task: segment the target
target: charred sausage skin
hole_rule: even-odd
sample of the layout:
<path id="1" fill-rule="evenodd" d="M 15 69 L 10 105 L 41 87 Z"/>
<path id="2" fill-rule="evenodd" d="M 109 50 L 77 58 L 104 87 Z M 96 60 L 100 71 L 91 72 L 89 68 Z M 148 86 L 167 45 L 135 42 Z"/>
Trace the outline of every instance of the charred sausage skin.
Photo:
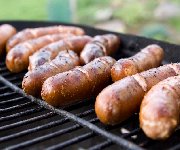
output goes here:
<path id="1" fill-rule="evenodd" d="M 58 26 L 41 27 L 35 28 L 27 28 L 19 32 L 9 39 L 6 45 L 6 48 L 7 52 L 11 49 L 16 45 L 22 42 L 32 39 L 37 38 L 41 36 L 53 34 L 64 33 L 71 33 L 75 35 L 83 35 L 85 34 L 84 30 L 78 27 L 68 26 L 64 26 L 60 25 Z"/>
<path id="2" fill-rule="evenodd" d="M 76 53 L 70 50 L 64 50 L 59 53 L 57 57 L 50 62 L 43 64 L 45 65 L 40 66 L 33 70 L 28 72 L 24 77 L 22 84 L 22 87 L 24 91 L 28 94 L 35 96 L 40 96 L 40 94 L 43 82 L 48 78 L 61 72 L 67 71 L 75 67 L 76 66 L 80 65 L 80 61 L 79 58 Z"/>
<path id="3" fill-rule="evenodd" d="M 102 92 L 97 96 L 95 104 L 95 111 L 97 115 L 101 122 L 105 124 L 114 125 L 119 123 L 125 120 L 129 117 L 134 113 L 138 111 L 143 98 L 146 92 L 147 93 L 150 89 L 150 88 L 159 82 L 169 77 L 173 76 L 180 75 L 180 63 L 176 63 L 178 64 L 170 64 L 155 68 L 140 73 L 134 74 L 136 75 L 126 77 L 116 82 L 102 90 Z"/>
<path id="4" fill-rule="evenodd" d="M 29 60 L 29 56 L 36 52 L 37 51 L 41 48 L 49 44 L 65 38 L 73 36 L 72 34 L 55 34 L 51 35 L 48 35 L 44 36 L 31 40 L 29 40 L 25 42 L 19 44 L 12 48 L 8 53 L 6 59 L 6 65 L 8 69 L 12 72 L 13 72 L 17 73 L 22 71 L 28 68 Z"/>
<path id="5" fill-rule="evenodd" d="M 66 40 L 61 40 L 53 43 L 44 47 L 35 53 L 31 56 L 30 55 L 29 62 L 30 60 L 28 69 L 31 70 L 32 70 L 41 65 L 45 63 L 46 62 L 50 61 L 56 57 L 59 52 L 66 49 L 70 49 L 74 51 L 79 54 L 87 43 L 93 39 L 89 36 L 85 35 L 86 36 L 77 36 L 64 39 Z"/>
<path id="6" fill-rule="evenodd" d="M 140 72 L 145 71 L 149 69 L 154 68 L 160 66 L 160 65 L 162 61 L 164 56 L 164 52 L 162 48 L 159 46 L 155 44 L 153 44 L 146 47 L 139 52 L 133 56 L 128 58 L 118 60 L 113 66 L 111 70 L 111 73 L 112 79 L 114 82 L 119 80 L 127 76 L 133 75 Z"/>
<path id="7" fill-rule="evenodd" d="M 120 38 L 117 36 L 113 34 L 107 34 L 103 35 L 98 35 L 94 37 L 92 41 L 87 44 L 82 51 L 80 55 L 81 62 L 82 64 L 86 64 L 95 59 L 96 58 L 104 56 L 109 56 L 113 54 L 117 50 L 120 45 Z"/>
<path id="8" fill-rule="evenodd" d="M 173 132 L 179 124 L 180 114 L 180 76 L 176 76 L 174 77 L 170 77 L 160 82 L 156 85 L 152 87 L 150 91 L 147 93 L 142 102 L 140 110 L 140 125 L 143 130 L 147 136 L 155 140 L 160 140 L 168 138 Z"/>
<path id="9" fill-rule="evenodd" d="M 110 70 L 115 61 L 113 58 L 107 56 L 105 57 L 98 58 L 82 67 L 77 67 L 69 71 L 62 73 L 60 73 L 47 79 L 44 83 L 42 88 L 41 95 L 44 100 L 50 104 L 54 106 L 60 106 L 64 105 L 80 100 L 87 98 L 89 98 L 97 94 L 105 87 L 109 84 L 111 83 Z"/>
<path id="10" fill-rule="evenodd" d="M 7 24 L 4 24 L 0 25 L 0 56 L 2 56 L 2 55 L 5 51 L 5 47 L 6 43 L 8 40 L 9 39 L 16 33 L 16 31 L 15 27 L 11 26 L 13 25 Z"/>

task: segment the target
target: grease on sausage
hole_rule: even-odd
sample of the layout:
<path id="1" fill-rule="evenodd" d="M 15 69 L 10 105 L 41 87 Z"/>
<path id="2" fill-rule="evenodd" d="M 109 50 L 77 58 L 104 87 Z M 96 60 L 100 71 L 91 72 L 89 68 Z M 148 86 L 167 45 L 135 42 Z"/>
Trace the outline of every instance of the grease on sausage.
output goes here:
<path id="1" fill-rule="evenodd" d="M 118 36 L 111 34 L 106 34 L 104 35 L 99 35 L 94 37 L 92 41 L 87 44 L 82 51 L 80 55 L 81 62 L 82 64 L 86 64 L 95 59 L 96 58 L 104 56 L 109 56 L 115 53 L 115 52 L 118 48 L 120 44 L 120 38 Z"/>
<path id="2" fill-rule="evenodd" d="M 71 33 L 75 35 L 84 35 L 85 33 L 83 29 L 78 27 L 68 26 L 64 26 L 61 25 L 57 26 L 42 27 L 34 28 L 27 28 L 21 31 L 16 34 L 11 38 L 8 41 L 6 45 L 6 48 L 7 52 L 16 45 L 22 42 L 32 39 L 37 38 L 41 36 L 52 34 L 65 33 Z"/>
<path id="3" fill-rule="evenodd" d="M 180 63 L 176 63 L 178 64 L 172 64 L 166 65 L 156 68 L 151 69 L 134 75 L 126 77 L 118 81 L 102 90 L 102 92 L 97 96 L 95 104 L 95 111 L 97 115 L 101 122 L 105 124 L 114 125 L 119 123 L 125 120 L 136 112 L 137 112 L 140 106 L 142 100 L 146 92 L 148 92 L 152 86 L 153 86 L 159 82 L 169 77 L 179 75 L 180 73 Z"/>
<path id="4" fill-rule="evenodd" d="M 153 44 L 146 47 L 139 52 L 135 55 L 131 57 L 123 59 L 118 60 L 114 65 L 111 70 L 111 74 L 112 78 L 113 81 L 117 81 L 127 76 L 129 76 L 146 70 L 160 66 L 161 63 L 163 59 L 164 53 L 163 49 L 159 46 L 155 44 Z"/>
<path id="5" fill-rule="evenodd" d="M 87 36 L 74 36 L 76 37 L 71 37 L 64 40 L 59 41 L 46 46 L 47 47 L 44 47 L 37 52 L 30 56 L 29 60 L 29 62 L 30 60 L 28 69 L 31 70 L 32 70 L 41 65 L 45 63 L 46 62 L 50 61 L 57 56 L 57 54 L 61 51 L 66 49 L 70 49 L 74 51 L 79 54 L 87 43 L 91 40 L 91 37 Z"/>
<path id="6" fill-rule="evenodd" d="M 110 69 L 115 62 L 116 61 L 112 58 L 107 56 L 105 57 L 98 58 L 82 67 L 78 67 L 66 72 L 62 73 L 60 73 L 47 79 L 44 83 L 42 87 L 41 95 L 44 100 L 48 103 L 54 106 L 60 106 L 64 105 L 80 100 L 87 98 L 89 98 L 97 94 L 105 87 L 110 83 L 111 83 L 110 70 Z"/>
<path id="7" fill-rule="evenodd" d="M 170 77 L 158 83 L 157 85 L 153 86 L 143 99 L 140 110 L 140 125 L 143 130 L 147 136 L 155 140 L 164 139 L 168 138 L 173 132 L 179 124 L 180 114 L 180 76 L 176 76 L 174 77 Z"/>
<path id="8" fill-rule="evenodd" d="M 6 65 L 8 69 L 12 72 L 13 72 L 17 73 L 22 71 L 28 68 L 29 60 L 29 56 L 33 54 L 33 53 L 37 51 L 41 48 L 49 44 L 57 41 L 74 35 L 70 34 L 54 34 L 52 35 L 48 35 L 44 36 L 31 40 L 29 40 L 25 42 L 19 44 L 12 48 L 11 51 L 9 51 L 6 57 Z"/>
<path id="9" fill-rule="evenodd" d="M 0 26 L 0 56 L 2 56 L 2 55 L 5 51 L 5 47 L 6 43 L 10 37 L 11 38 L 16 32 L 16 31 L 15 27 L 12 26 L 8 24 L 3 24 L 1 25 Z"/>
<path id="10" fill-rule="evenodd" d="M 40 94 L 43 82 L 48 78 L 59 73 L 70 70 L 71 69 L 80 64 L 80 62 L 79 58 L 76 53 L 70 50 L 64 50 L 59 53 L 57 57 L 50 62 L 38 67 L 35 69 L 26 73 L 23 80 L 22 85 L 23 90 L 28 94 L 35 96 L 39 96 Z"/>

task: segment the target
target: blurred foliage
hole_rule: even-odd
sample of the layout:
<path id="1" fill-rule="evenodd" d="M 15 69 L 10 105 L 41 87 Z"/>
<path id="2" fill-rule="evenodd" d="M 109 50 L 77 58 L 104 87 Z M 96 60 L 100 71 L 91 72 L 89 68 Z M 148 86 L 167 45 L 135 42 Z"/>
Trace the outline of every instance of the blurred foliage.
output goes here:
<path id="1" fill-rule="evenodd" d="M 170 0 L 172 1 L 164 0 L 107 0 L 76 0 L 77 4 L 76 14 L 77 22 L 79 23 L 93 25 L 99 23 L 96 16 L 98 11 L 110 8 L 112 12 L 112 16 L 111 19 L 118 20 L 124 25 L 128 33 L 137 34 L 154 38 L 159 39 L 171 41 L 178 43 L 180 43 L 180 39 L 179 35 L 180 29 L 180 18 L 176 17 L 169 19 L 165 21 L 156 20 L 154 16 L 155 9 L 158 7 L 161 2 L 165 2 L 175 3 L 176 5 L 180 5 L 180 0 Z M 51 0 L 0 0 L 0 20 L 48 20 L 48 10 L 49 10 L 47 2 Z M 58 11 L 53 10 L 56 12 L 62 13 L 61 8 L 63 6 L 60 6 Z M 61 21 L 60 17 L 55 21 Z M 169 30 L 167 35 L 165 30 Z M 56 15 L 61 17 L 61 15 Z M 106 20 L 109 21 L 111 20 Z"/>
<path id="2" fill-rule="evenodd" d="M 168 40 L 168 39 L 170 35 L 168 31 L 167 27 L 163 26 L 165 25 L 159 24 L 152 24 L 150 25 L 149 25 L 142 29 L 142 30 L 140 34 L 145 36 L 147 37 L 154 38 L 159 40 L 164 39 L 164 40 Z"/>
<path id="3" fill-rule="evenodd" d="M 46 1 L 44 0 L 0 0 L 0 20 L 45 20 L 47 18 L 46 9 Z"/>
<path id="4" fill-rule="evenodd" d="M 104 9 L 102 8 L 107 7 L 110 1 L 108 0 L 102 0 L 104 1 L 98 0 L 77 0 L 77 12 L 78 22 L 87 23 L 85 24 L 89 24 L 93 25 L 92 24 L 96 23 L 95 19 L 94 17 L 96 13 L 99 9 Z"/>

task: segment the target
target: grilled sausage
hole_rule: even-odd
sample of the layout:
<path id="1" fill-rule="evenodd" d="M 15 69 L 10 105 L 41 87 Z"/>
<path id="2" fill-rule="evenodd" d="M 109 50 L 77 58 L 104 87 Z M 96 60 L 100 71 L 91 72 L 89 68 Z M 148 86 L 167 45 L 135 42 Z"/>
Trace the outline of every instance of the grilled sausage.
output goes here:
<path id="1" fill-rule="evenodd" d="M 50 61 L 57 56 L 57 55 L 61 50 L 70 49 L 74 51 L 79 54 L 82 50 L 86 44 L 87 43 L 91 40 L 91 37 L 87 36 L 74 36 L 76 37 L 71 37 L 67 39 L 56 42 L 49 45 L 43 48 L 37 52 L 30 56 L 29 61 L 29 65 L 28 69 L 31 70 L 32 70 L 41 65 L 45 63 L 46 62 Z"/>
<path id="2" fill-rule="evenodd" d="M 52 35 L 48 35 L 44 36 L 31 40 L 29 40 L 25 42 L 19 44 L 15 46 L 12 50 L 8 52 L 6 59 L 6 65 L 8 69 L 12 72 L 13 72 L 17 73 L 22 71 L 28 68 L 29 60 L 29 56 L 33 54 L 33 53 L 37 51 L 41 48 L 51 43 L 55 42 L 64 38 L 66 38 L 72 36 L 72 34 L 56 34 Z"/>
<path id="3" fill-rule="evenodd" d="M 6 45 L 6 48 L 7 52 L 16 45 L 22 42 L 32 39 L 37 38 L 41 36 L 52 34 L 65 33 L 71 33 L 75 35 L 83 35 L 85 34 L 84 30 L 78 27 L 68 26 L 62 26 L 61 25 L 57 26 L 42 27 L 36 28 L 28 28 L 21 31 L 16 34 L 11 38 L 8 41 Z"/>
<path id="4" fill-rule="evenodd" d="M 140 112 L 140 125 L 143 130 L 147 136 L 151 138 L 156 140 L 159 139 L 165 139 L 169 137 L 173 132 L 179 124 L 180 114 L 180 76 L 176 76 L 174 77 L 170 77 L 166 80 L 162 81 L 153 87 L 151 89 L 144 98 L 141 105 Z"/>
<path id="5" fill-rule="evenodd" d="M 48 78 L 59 73 L 70 70 L 71 69 L 80 64 L 79 58 L 76 53 L 70 50 L 64 50 L 59 53 L 57 57 L 50 62 L 38 67 L 35 69 L 26 73 L 23 80 L 22 85 L 23 90 L 28 94 L 35 96 L 40 96 L 40 94 L 43 82 Z"/>
<path id="6" fill-rule="evenodd" d="M 119 123 L 125 120 L 129 117 L 134 113 L 137 112 L 140 106 L 142 100 L 146 92 L 150 90 L 150 88 L 159 82 L 169 77 L 179 75 L 180 73 L 180 63 L 176 63 L 178 64 L 172 64 L 166 65 L 156 68 L 151 69 L 134 75 L 126 77 L 118 81 L 102 90 L 102 92 L 97 96 L 95 104 L 95 111 L 97 115 L 101 122 L 105 124 L 114 125 Z"/>
<path id="7" fill-rule="evenodd" d="M 94 37 L 93 40 L 86 45 L 80 55 L 81 62 L 82 64 L 86 64 L 95 59 L 96 58 L 104 56 L 112 55 L 118 48 L 120 44 L 120 40 L 118 36 L 111 34 L 107 34 L 103 35 L 99 35 Z"/>
<path id="8" fill-rule="evenodd" d="M 13 36 L 16 32 L 16 29 L 12 26 L 8 24 L 3 24 L 1 25 L 0 26 L 0 55 L 1 57 L 4 52 L 5 48 L 5 47 L 7 40 Z"/>
<path id="9" fill-rule="evenodd" d="M 72 70 L 62 73 L 60 73 L 47 79 L 44 83 L 42 87 L 41 95 L 44 100 L 48 103 L 54 106 L 59 106 L 68 104 L 72 102 L 73 102 L 87 98 L 89 98 L 97 94 L 106 86 L 111 82 L 110 73 L 110 69 L 115 62 L 116 61 L 112 58 L 107 56 L 105 57 L 98 58 L 82 67 L 77 67 Z"/>
<path id="10" fill-rule="evenodd" d="M 118 60 L 113 66 L 111 70 L 111 76 L 113 81 L 117 81 L 127 76 L 133 75 L 140 72 L 153 68 L 160 66 L 161 63 L 163 59 L 164 53 L 163 49 L 160 46 L 153 44 L 146 47 L 139 52 L 135 55 L 131 57 L 123 59 Z"/>

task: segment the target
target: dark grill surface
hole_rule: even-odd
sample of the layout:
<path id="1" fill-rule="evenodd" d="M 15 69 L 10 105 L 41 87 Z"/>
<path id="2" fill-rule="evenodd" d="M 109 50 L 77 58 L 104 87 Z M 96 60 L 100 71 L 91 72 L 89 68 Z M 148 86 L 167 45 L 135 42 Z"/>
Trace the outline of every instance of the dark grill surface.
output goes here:
<path id="1" fill-rule="evenodd" d="M 95 114 L 94 109 L 94 103 L 95 97 L 89 100 L 85 100 L 62 108 L 54 108 L 43 101 L 27 95 L 21 90 L 21 85 L 22 79 L 26 71 L 18 74 L 13 74 L 8 71 L 3 60 L 1 58 L 0 65 L 0 139 L 0 149 L 4 148 L 9 149 L 43 149 L 45 148 L 49 150 L 58 149 L 89 149 L 93 150 L 100 149 L 151 149 L 155 150 L 164 149 L 180 149 L 180 128 L 178 128 L 171 138 L 165 141 L 153 141 L 146 137 L 139 127 L 138 114 L 134 114 L 131 118 L 116 126 L 106 126 L 100 123 Z M 135 36 L 118 34 L 122 40 L 122 46 L 114 57 L 118 58 L 130 56 L 143 47 L 149 44 L 154 43 L 160 44 L 166 50 L 166 54 L 164 63 L 176 62 L 179 61 L 180 46 Z M 10 23 L 15 26 L 20 30 L 26 27 L 34 27 L 52 25 L 58 23 L 32 22 L 14 22 L 5 22 Z M 111 33 L 107 31 L 99 30 L 89 27 L 82 26 L 89 35 L 93 35 Z"/>

